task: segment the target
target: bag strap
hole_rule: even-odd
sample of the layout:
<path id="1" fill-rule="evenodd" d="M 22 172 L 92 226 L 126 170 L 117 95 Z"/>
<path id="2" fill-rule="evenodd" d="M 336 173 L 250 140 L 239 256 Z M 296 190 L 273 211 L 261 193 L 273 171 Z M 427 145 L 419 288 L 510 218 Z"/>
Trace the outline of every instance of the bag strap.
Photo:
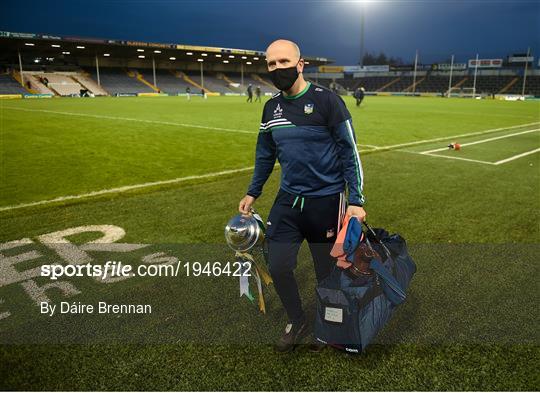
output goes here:
<path id="1" fill-rule="evenodd" d="M 376 259 L 372 259 L 370 263 L 370 268 L 374 270 L 379 277 L 384 281 L 383 289 L 389 300 L 395 305 L 401 304 L 406 298 L 406 294 L 402 287 L 392 274 Z"/>

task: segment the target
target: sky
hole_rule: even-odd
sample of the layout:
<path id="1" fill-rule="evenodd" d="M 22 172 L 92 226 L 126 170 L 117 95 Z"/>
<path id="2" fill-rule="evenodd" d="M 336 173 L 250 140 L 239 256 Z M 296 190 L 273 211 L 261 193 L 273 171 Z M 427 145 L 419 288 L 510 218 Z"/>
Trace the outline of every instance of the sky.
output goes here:
<path id="1" fill-rule="evenodd" d="M 533 54 L 540 55 L 540 1 L 522 0 L 470 0 L 374 1 L 279 0 L 273 1 L 253 0 L 237 1 L 126 0 L 62 1 L 58 0 L 38 1 L 23 0 L 13 1 L 2 0 L 0 7 L 0 30 L 9 31 L 168 43 L 189 44 L 259 50 L 263 51 L 272 40 L 279 38 L 291 39 L 298 43 L 304 55 L 330 58 L 340 65 L 359 64 L 362 20 L 364 21 L 364 47 L 367 52 L 402 58 L 406 62 L 412 62 L 417 49 L 420 63 L 446 61 L 453 53 L 458 61 L 465 61 L 479 53 L 480 58 L 503 58 L 514 53 L 523 53 L 530 47 Z"/>

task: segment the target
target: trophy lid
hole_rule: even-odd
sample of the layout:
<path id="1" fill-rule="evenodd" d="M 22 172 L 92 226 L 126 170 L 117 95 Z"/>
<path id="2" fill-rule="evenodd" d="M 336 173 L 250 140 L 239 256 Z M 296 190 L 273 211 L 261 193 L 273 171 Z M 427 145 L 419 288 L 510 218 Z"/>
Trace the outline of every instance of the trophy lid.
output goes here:
<path id="1" fill-rule="evenodd" d="M 246 215 L 238 214 L 230 219 L 225 228 L 225 239 L 230 248 L 236 251 L 243 252 L 247 251 L 253 247 L 259 240 L 262 236 L 261 229 L 256 219 L 251 215 Z"/>

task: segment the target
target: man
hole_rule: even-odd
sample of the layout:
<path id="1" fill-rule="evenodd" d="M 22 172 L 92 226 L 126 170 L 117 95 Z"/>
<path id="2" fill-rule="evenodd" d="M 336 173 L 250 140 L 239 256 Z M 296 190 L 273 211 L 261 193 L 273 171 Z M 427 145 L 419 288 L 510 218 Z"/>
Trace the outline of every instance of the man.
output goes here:
<path id="1" fill-rule="evenodd" d="M 257 86 L 255 89 L 255 102 L 260 101 L 258 102 L 262 102 L 261 99 L 261 86 Z"/>
<path id="2" fill-rule="evenodd" d="M 360 106 L 364 98 L 365 89 L 362 87 L 360 87 L 356 89 L 354 93 L 354 96 L 356 100 L 356 105 L 357 107 Z"/>
<path id="3" fill-rule="evenodd" d="M 335 262 L 330 256 L 330 251 L 338 233 L 345 206 L 344 191 L 347 183 L 349 192 L 347 214 L 363 220 L 366 214 L 363 208 L 364 198 L 362 194 L 363 176 L 350 115 L 342 99 L 331 91 L 305 81 L 302 74 L 305 64 L 295 43 L 285 40 L 277 40 L 268 47 L 266 53 L 267 67 L 273 83 L 280 91 L 265 104 L 256 150 L 256 158 L 254 174 L 246 196 L 240 201 L 239 212 L 247 214 L 257 198 L 261 195 L 263 186 L 272 171 L 277 157 L 281 165 L 281 185 L 268 219 L 266 236 L 268 244 L 269 269 L 274 285 L 287 313 L 288 321 L 284 334 L 275 345 L 278 351 L 291 351 L 309 331 L 293 271 L 296 267 L 298 250 L 304 239 L 308 241 L 315 267 L 316 277 L 319 282 L 331 273 Z"/>
<path id="4" fill-rule="evenodd" d="M 253 103 L 253 93 L 252 84 L 249 84 L 247 88 L 247 96 L 248 94 L 247 102 Z"/>
<path id="5" fill-rule="evenodd" d="M 189 86 L 187 86 L 185 92 L 186 90 L 186 94 L 187 100 L 190 100 L 191 92 L 191 90 Z"/>

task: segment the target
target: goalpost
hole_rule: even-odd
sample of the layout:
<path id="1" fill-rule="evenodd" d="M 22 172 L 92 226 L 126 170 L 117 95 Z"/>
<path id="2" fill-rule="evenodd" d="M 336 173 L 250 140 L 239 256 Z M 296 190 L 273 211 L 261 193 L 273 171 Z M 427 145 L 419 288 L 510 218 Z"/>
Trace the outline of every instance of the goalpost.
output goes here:
<path id="1" fill-rule="evenodd" d="M 476 88 L 472 87 L 450 87 L 452 88 L 448 89 L 446 93 L 447 97 L 452 97 L 471 98 L 475 98 L 481 96 L 476 92 Z"/>

